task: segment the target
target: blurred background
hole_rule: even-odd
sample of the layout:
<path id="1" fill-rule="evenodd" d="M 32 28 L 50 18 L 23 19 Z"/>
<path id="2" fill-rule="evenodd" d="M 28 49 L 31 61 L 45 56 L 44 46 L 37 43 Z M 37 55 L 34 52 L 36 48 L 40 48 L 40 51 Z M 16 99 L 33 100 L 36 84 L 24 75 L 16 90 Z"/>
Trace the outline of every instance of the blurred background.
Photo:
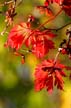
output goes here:
<path id="1" fill-rule="evenodd" d="M 67 78 L 63 80 L 65 80 L 64 91 L 60 91 L 55 88 L 52 94 L 47 94 L 49 93 L 45 90 L 43 90 L 39 92 L 35 92 L 34 87 L 34 70 L 39 61 L 34 55 L 30 54 L 26 54 L 26 57 L 25 64 L 21 64 L 21 58 L 16 56 L 8 49 L 4 47 L 4 43 L 6 42 L 7 38 L 7 34 L 2 35 L 4 36 L 0 36 L 0 108 L 71 108 L 71 81 Z M 23 21 L 27 21 L 28 16 L 29 14 L 33 14 L 36 18 L 36 23 L 35 21 L 34 25 L 36 28 L 40 22 L 41 23 L 45 22 L 48 18 L 45 14 L 39 14 L 41 13 L 37 10 L 36 10 L 35 6 L 39 5 L 43 5 L 44 1 L 45 0 L 18 0 L 19 5 L 16 7 L 17 14 L 14 19 L 14 24 L 18 24 Z M 70 22 L 70 19 L 63 11 L 55 20 L 44 26 L 47 27 L 58 28 L 64 25 L 65 24 Z M 66 30 L 70 25 L 57 32 L 57 34 L 58 36 L 53 40 L 56 44 L 56 48 L 57 48 L 62 40 L 62 39 L 66 39 Z M 71 60 L 69 60 L 67 56 L 60 55 L 59 59 L 62 60 L 60 61 L 66 65 L 71 66 Z M 5 16 L 4 16 L 0 14 L 0 32 L 3 31 L 3 30 L 5 26 L 4 19 L 5 21 Z M 48 56 L 45 57 L 47 58 L 52 58 L 55 56 L 57 49 L 56 49 L 49 52 Z M 50 7 L 53 9 L 54 14 L 58 12 L 59 8 L 57 4 L 55 4 Z M 0 7 L 0 11 L 6 11 L 6 7 L 4 6 L 5 7 Z M 0 4 L 5 2 L 5 0 L 1 0 L 0 0 Z M 67 75 L 69 75 L 70 71 L 66 71 Z M 53 53 L 50 52 L 54 51 L 53 52 Z M 9 0 L 6 0 L 7 1 Z"/>

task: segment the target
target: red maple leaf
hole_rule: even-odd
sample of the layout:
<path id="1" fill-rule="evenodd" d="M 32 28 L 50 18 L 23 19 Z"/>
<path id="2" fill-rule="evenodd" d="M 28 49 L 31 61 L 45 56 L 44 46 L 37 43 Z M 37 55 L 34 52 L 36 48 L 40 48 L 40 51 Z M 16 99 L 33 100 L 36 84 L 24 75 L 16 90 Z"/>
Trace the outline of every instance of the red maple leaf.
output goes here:
<path id="1" fill-rule="evenodd" d="M 56 36 L 56 35 L 51 32 L 52 31 L 47 30 L 39 31 L 41 30 L 36 30 L 33 34 L 33 35 L 28 38 L 25 42 L 25 43 L 27 47 L 31 46 L 31 50 L 33 54 L 34 53 L 38 58 L 41 58 L 45 56 L 49 51 L 49 49 L 50 49 L 54 48 L 54 44 L 50 39 Z"/>
<path id="2" fill-rule="evenodd" d="M 63 0 L 54 0 L 52 1 L 60 5 L 61 4 Z"/>
<path id="3" fill-rule="evenodd" d="M 47 6 L 48 8 L 49 4 L 49 0 L 45 0 L 44 5 L 45 6 Z"/>
<path id="4" fill-rule="evenodd" d="M 62 5 L 62 7 L 66 14 L 71 17 L 71 0 L 63 0 Z"/>
<path id="5" fill-rule="evenodd" d="M 49 8 L 49 2 L 50 4 L 49 0 L 45 0 L 44 5 L 40 6 L 37 6 L 37 9 L 39 9 L 41 14 L 45 13 L 45 15 L 50 16 L 54 15 L 53 14 L 52 10 Z"/>
<path id="6" fill-rule="evenodd" d="M 24 23 L 24 22 L 20 24 L 15 26 L 10 32 L 8 37 L 7 44 L 6 42 L 7 46 L 8 46 L 16 50 L 18 50 L 23 46 L 21 45 L 26 45 L 26 47 L 28 47 L 31 51 L 33 53 L 39 58 L 41 58 L 45 56 L 45 54 L 49 52 L 49 48 L 50 49 L 54 48 L 54 44 L 50 39 L 54 37 L 55 37 L 55 33 L 54 35 L 51 31 L 47 30 L 45 30 L 41 31 L 37 29 L 38 30 L 32 30 L 31 26 L 30 25 L 32 24 L 28 23 Z"/>
<path id="7" fill-rule="evenodd" d="M 12 29 L 9 34 L 7 41 L 6 45 L 7 43 L 7 46 L 11 46 L 9 47 L 16 49 L 17 51 L 20 47 L 21 49 L 21 45 L 22 46 L 24 42 L 31 33 L 30 26 L 28 23 L 22 23 L 18 25 L 17 25 L 14 27 Z"/>
<path id="8" fill-rule="evenodd" d="M 40 12 L 42 14 L 44 14 L 48 16 L 52 16 L 53 14 L 52 10 L 46 6 L 37 6 L 37 10 L 38 8 Z"/>
<path id="9" fill-rule="evenodd" d="M 58 89 L 63 90 L 63 86 L 64 82 L 62 77 L 65 77 L 66 75 L 63 70 L 65 67 L 64 65 L 59 63 L 59 61 L 57 61 L 54 65 L 54 60 L 47 60 L 43 61 L 40 65 L 39 64 L 35 70 L 35 89 L 36 91 L 40 91 L 41 89 L 46 88 L 48 92 L 52 92 L 54 86 L 57 86 Z"/>
<path id="10" fill-rule="evenodd" d="M 49 5 L 49 4 L 53 3 L 57 3 L 57 4 L 62 6 L 62 8 L 65 12 L 67 15 L 71 17 L 71 0 L 45 0 L 44 5 L 48 7 Z M 51 12 L 52 12 L 52 11 L 51 10 Z"/>
<path id="11" fill-rule="evenodd" d="M 32 52 L 39 58 L 41 58 L 45 56 L 49 51 L 49 49 L 55 48 L 54 47 L 54 43 L 52 41 L 45 38 L 43 39 L 45 40 L 38 40 L 34 45 L 33 43 Z"/>
<path id="12" fill-rule="evenodd" d="M 49 6 L 49 4 L 54 3 L 58 3 L 60 5 L 61 4 L 63 0 L 45 0 L 44 5 Z"/>
<path id="13" fill-rule="evenodd" d="M 53 12 L 49 5 L 55 3 L 57 3 L 60 7 L 62 5 L 63 1 L 64 0 L 45 0 L 44 3 L 44 5 L 38 6 L 37 5 L 37 9 L 39 9 L 41 11 L 39 12 L 43 14 L 44 13 L 48 16 L 53 16 Z"/>

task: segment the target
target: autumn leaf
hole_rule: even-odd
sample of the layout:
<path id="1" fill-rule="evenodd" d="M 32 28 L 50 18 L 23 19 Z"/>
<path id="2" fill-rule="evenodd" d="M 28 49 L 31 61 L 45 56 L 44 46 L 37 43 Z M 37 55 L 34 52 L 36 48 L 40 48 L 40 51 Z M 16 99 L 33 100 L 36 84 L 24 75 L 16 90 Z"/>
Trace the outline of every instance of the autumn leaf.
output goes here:
<path id="1" fill-rule="evenodd" d="M 63 83 L 64 85 L 63 77 L 66 77 L 66 75 L 64 71 L 63 70 L 65 67 L 65 65 L 61 64 L 58 60 L 55 65 L 54 63 L 54 60 L 44 60 L 41 64 L 36 67 L 35 72 L 35 87 L 36 91 L 40 91 L 41 90 L 44 88 L 46 88 L 48 92 L 52 92 L 53 91 L 53 87 L 56 86 L 57 86 L 58 89 L 63 90 Z"/>

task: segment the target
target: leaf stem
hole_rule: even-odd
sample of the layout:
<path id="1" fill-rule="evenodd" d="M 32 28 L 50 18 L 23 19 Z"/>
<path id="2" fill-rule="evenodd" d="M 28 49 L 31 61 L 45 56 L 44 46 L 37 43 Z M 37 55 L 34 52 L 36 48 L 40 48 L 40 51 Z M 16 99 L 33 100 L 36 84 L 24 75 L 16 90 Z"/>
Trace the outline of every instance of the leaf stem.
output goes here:
<path id="1" fill-rule="evenodd" d="M 60 53 L 60 49 L 56 54 L 54 61 L 54 65 L 55 65 L 58 57 Z"/>
<path id="2" fill-rule="evenodd" d="M 42 24 L 41 25 L 37 27 L 37 29 L 42 27 L 46 24 L 55 19 L 62 11 L 62 9 L 60 9 L 57 13 L 57 14 L 50 18 Z"/>

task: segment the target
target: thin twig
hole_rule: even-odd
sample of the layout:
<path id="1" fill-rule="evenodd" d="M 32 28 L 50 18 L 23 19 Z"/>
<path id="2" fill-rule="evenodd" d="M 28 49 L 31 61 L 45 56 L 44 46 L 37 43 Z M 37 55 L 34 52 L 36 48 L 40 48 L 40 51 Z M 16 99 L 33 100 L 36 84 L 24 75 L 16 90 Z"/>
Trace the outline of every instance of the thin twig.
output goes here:
<path id="1" fill-rule="evenodd" d="M 6 31 L 9 26 L 8 24 L 7 24 L 3 31 L 0 33 L 1 36 L 3 36 L 5 32 L 8 33 Z"/>
<path id="2" fill-rule="evenodd" d="M 0 6 L 8 5 L 14 2 L 13 1 L 14 0 L 10 0 L 12 1 L 4 2 L 3 4 L 0 4 Z"/>
<path id="3" fill-rule="evenodd" d="M 44 29 L 56 31 L 56 32 L 62 29 L 71 24 L 71 22 L 68 23 L 64 25 L 59 28 L 55 29 L 56 28 L 45 28 L 44 26 Z"/>
<path id="4" fill-rule="evenodd" d="M 60 9 L 58 13 L 57 11 L 57 14 L 50 18 L 49 19 L 39 26 L 36 28 L 38 29 L 42 27 L 48 23 L 56 18 L 62 11 L 62 9 Z"/>

